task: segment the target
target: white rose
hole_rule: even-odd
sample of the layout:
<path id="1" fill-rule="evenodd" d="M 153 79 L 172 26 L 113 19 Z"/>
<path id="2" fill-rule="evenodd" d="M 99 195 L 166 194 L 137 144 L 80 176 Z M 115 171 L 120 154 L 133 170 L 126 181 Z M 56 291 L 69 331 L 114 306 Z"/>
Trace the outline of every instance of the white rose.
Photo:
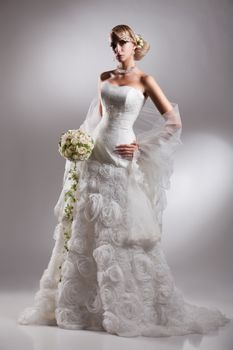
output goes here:
<path id="1" fill-rule="evenodd" d="M 68 278 L 72 277 L 75 273 L 75 266 L 73 262 L 68 260 L 69 259 L 65 260 L 63 264 L 62 265 L 61 271 L 61 275 L 67 278 Z"/>
<path id="2" fill-rule="evenodd" d="M 119 246 L 123 246 L 128 236 L 128 232 L 125 230 L 121 228 L 119 229 L 113 229 L 110 237 L 112 242 L 113 242 L 114 245 Z"/>
<path id="3" fill-rule="evenodd" d="M 168 276 L 170 280 L 172 277 L 170 269 L 168 265 L 167 264 L 166 259 L 165 261 L 163 255 L 159 255 L 159 260 L 157 260 L 158 258 L 157 256 L 156 260 L 158 261 L 155 261 L 156 263 L 155 269 L 156 279 L 161 281 L 165 279 L 163 278 L 168 278 Z"/>
<path id="4" fill-rule="evenodd" d="M 87 135 L 81 134 L 83 135 L 80 135 L 78 139 L 80 143 L 84 143 L 83 144 L 87 143 L 88 139 L 86 136 Z"/>
<path id="5" fill-rule="evenodd" d="M 104 328 L 106 329 L 106 331 L 112 334 L 114 334 L 118 332 L 120 325 L 119 318 L 111 312 L 107 311 L 105 311 L 103 315 L 104 318 L 102 323 Z"/>
<path id="6" fill-rule="evenodd" d="M 74 305 L 79 303 L 83 303 L 85 300 L 85 293 L 83 293 L 83 287 L 73 279 L 68 279 L 70 280 L 64 280 L 61 284 L 59 294 L 60 292 L 59 302 L 60 304 L 69 306 L 70 305 Z"/>
<path id="7" fill-rule="evenodd" d="M 65 157 L 70 157 L 72 155 L 72 151 L 70 149 L 66 149 L 64 152 Z"/>
<path id="8" fill-rule="evenodd" d="M 74 310 L 73 305 L 72 305 L 68 307 L 57 307 L 55 311 L 56 318 L 57 324 L 63 326 L 63 325 L 67 325 L 68 322 L 71 328 L 73 324 L 73 329 L 76 329 L 78 324 L 87 324 L 88 322 L 89 314 L 88 310 L 83 310 L 83 307 L 82 309 L 76 305 Z"/>
<path id="9" fill-rule="evenodd" d="M 148 284 L 144 283 L 142 286 L 142 295 L 146 302 L 147 301 L 149 302 L 147 303 L 152 303 L 153 300 L 156 294 L 156 292 L 152 284 L 151 285 L 151 281 L 150 280 Z"/>
<path id="10" fill-rule="evenodd" d="M 174 290 L 174 283 L 173 285 L 172 281 L 167 281 L 163 284 L 159 285 L 158 289 L 157 298 L 157 302 L 161 304 L 167 304 L 172 295 Z"/>
<path id="11" fill-rule="evenodd" d="M 109 244 L 110 240 L 110 239 L 112 232 L 111 228 L 107 228 L 102 225 L 99 221 L 96 221 L 94 227 L 95 237 L 97 241 L 96 242 L 97 245 Z"/>
<path id="12" fill-rule="evenodd" d="M 84 154 L 88 151 L 87 150 L 85 147 L 81 146 L 82 147 L 76 147 L 76 151 L 80 154 Z"/>
<path id="13" fill-rule="evenodd" d="M 93 147 L 94 145 L 94 143 L 92 139 L 88 138 L 86 141 L 86 143 L 89 147 Z"/>
<path id="14" fill-rule="evenodd" d="M 78 142 L 78 139 L 75 137 L 74 136 L 71 140 L 71 144 L 76 146 Z"/>
<path id="15" fill-rule="evenodd" d="M 61 148 L 62 146 L 63 148 L 66 143 L 66 138 L 65 137 L 61 137 L 61 141 L 60 139 L 61 143 Z"/>
<path id="16" fill-rule="evenodd" d="M 100 218 L 103 224 L 108 227 L 119 223 L 122 216 L 121 208 L 118 203 L 112 200 L 106 206 L 102 207 L 101 213 L 100 214 Z"/>
<path id="17" fill-rule="evenodd" d="M 129 278 L 125 278 L 125 282 L 124 287 L 125 285 L 125 291 L 131 293 L 132 293 L 136 292 L 135 285 Z"/>
<path id="18" fill-rule="evenodd" d="M 87 184 L 89 191 L 94 192 L 96 191 L 97 187 L 97 182 L 96 178 L 92 177 L 87 181 Z"/>
<path id="19" fill-rule="evenodd" d="M 69 245 L 70 249 L 71 249 L 76 252 L 80 254 L 82 254 L 86 251 L 87 247 L 87 245 L 86 240 L 82 237 L 79 236 L 75 238 L 70 238 L 72 239 L 68 242 L 70 243 Z"/>
<path id="20" fill-rule="evenodd" d="M 125 317 L 128 321 L 129 321 L 138 323 L 137 322 L 143 317 L 143 309 L 138 297 L 135 294 L 131 293 L 125 293 L 119 298 L 119 302 L 118 304 L 119 308 L 118 312 L 120 313 L 120 317 L 124 320 Z"/>
<path id="21" fill-rule="evenodd" d="M 111 280 L 111 281 L 115 282 L 119 282 L 123 280 L 124 278 L 124 276 L 122 270 L 119 265 L 116 264 L 111 266 L 105 271 L 105 276 L 108 276 Z"/>
<path id="22" fill-rule="evenodd" d="M 67 146 L 69 146 L 71 144 L 71 140 L 69 136 L 67 136 L 66 141 Z"/>
<path id="23" fill-rule="evenodd" d="M 133 265 L 135 276 L 138 280 L 142 281 L 146 281 L 151 279 L 153 274 L 153 264 L 149 257 L 144 253 L 136 252 L 134 254 L 133 261 Z"/>
<path id="24" fill-rule="evenodd" d="M 100 270 L 106 270 L 107 267 L 112 263 L 114 256 L 114 250 L 112 246 L 108 244 L 103 244 L 105 245 L 99 246 L 99 247 L 94 249 L 93 254 L 94 259 L 95 259 Z"/>
<path id="25" fill-rule="evenodd" d="M 86 306 L 89 312 L 94 313 L 98 313 L 102 312 L 102 302 L 99 294 L 97 291 L 97 287 L 93 289 L 93 287 L 92 286 L 92 291 L 91 289 L 88 293 L 87 301 L 85 302 L 85 306 Z"/>
<path id="26" fill-rule="evenodd" d="M 103 284 L 100 289 L 100 293 L 102 302 L 105 309 L 111 308 L 117 302 L 118 296 L 115 286 L 113 286 L 109 284 Z"/>
<path id="27" fill-rule="evenodd" d="M 90 277 L 92 274 L 94 269 L 93 260 L 85 255 L 78 255 L 77 262 L 78 269 L 81 275 L 85 277 Z"/>
<path id="28" fill-rule="evenodd" d="M 93 194 L 89 194 L 84 213 L 85 216 L 88 221 L 93 221 L 98 215 L 102 207 L 103 203 L 103 198 L 101 194 L 97 193 L 91 193 Z"/>

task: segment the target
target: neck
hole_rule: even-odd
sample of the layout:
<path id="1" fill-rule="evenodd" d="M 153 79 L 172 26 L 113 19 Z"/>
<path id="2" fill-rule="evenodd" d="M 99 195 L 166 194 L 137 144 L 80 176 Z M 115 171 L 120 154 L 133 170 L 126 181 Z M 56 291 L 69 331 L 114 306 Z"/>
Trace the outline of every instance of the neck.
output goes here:
<path id="1" fill-rule="evenodd" d="M 135 66 L 135 62 L 133 58 L 129 58 L 129 59 L 119 63 L 118 67 L 124 69 L 128 69 L 134 66 Z"/>

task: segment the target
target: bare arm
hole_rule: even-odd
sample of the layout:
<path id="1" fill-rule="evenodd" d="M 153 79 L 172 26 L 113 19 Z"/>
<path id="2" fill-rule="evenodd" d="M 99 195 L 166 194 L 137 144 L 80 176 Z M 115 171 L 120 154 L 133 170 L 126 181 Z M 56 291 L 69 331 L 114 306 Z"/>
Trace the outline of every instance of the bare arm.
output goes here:
<path id="1" fill-rule="evenodd" d="M 144 86 L 147 93 L 155 105 L 158 109 L 161 114 L 163 114 L 171 110 L 172 109 L 172 105 L 171 104 L 163 92 L 159 85 L 155 80 L 153 76 L 149 75 L 148 75 L 143 78 L 143 80 Z"/>
<path id="2" fill-rule="evenodd" d="M 152 75 L 148 75 L 143 78 L 143 80 L 144 86 L 147 93 L 161 114 L 163 114 L 171 110 L 172 109 L 172 105 L 171 104 L 160 87 L 158 83 L 157 83 Z"/>
<path id="3" fill-rule="evenodd" d="M 159 85 L 151 75 L 147 75 L 144 79 L 144 83 L 146 91 L 157 108 L 164 118 L 166 120 L 167 120 L 170 127 L 172 126 L 175 129 L 180 128 L 182 125 L 181 119 L 176 115 L 173 112 L 173 107 L 163 92 Z"/>

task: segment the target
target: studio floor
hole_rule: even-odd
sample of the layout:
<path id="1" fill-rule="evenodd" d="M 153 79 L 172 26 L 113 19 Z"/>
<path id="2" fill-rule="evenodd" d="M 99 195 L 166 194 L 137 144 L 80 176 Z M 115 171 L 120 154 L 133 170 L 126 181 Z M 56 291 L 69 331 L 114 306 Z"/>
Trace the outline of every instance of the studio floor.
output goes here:
<path id="1" fill-rule="evenodd" d="M 102 332 L 83 330 L 67 330 L 52 326 L 29 326 L 17 325 L 16 320 L 17 316 L 24 307 L 29 306 L 33 299 L 33 293 L 25 292 L 15 293 L 5 292 L 0 294 L 0 350 L 65 350 L 63 349 L 71 350 L 75 349 L 86 350 L 90 349 L 101 350 L 110 348 L 114 350 L 134 348 L 134 350 L 143 349 L 148 350 L 152 349 L 161 350 L 189 350 L 193 349 L 208 350 L 233 350 L 233 324 L 232 322 L 215 332 L 207 335 L 194 334 L 186 336 L 161 337 L 157 338 L 139 337 L 135 337 L 127 338 Z M 230 302 L 216 300 L 216 303 L 228 316 L 233 317 L 233 308 Z M 207 298 L 200 300 L 195 300 L 195 302 L 207 304 Z"/>

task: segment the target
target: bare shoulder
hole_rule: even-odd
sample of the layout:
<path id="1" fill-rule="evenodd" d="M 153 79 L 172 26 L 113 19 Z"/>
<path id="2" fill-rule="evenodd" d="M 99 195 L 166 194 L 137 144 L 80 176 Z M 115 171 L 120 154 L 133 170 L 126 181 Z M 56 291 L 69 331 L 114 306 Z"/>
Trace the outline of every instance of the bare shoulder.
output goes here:
<path id="1" fill-rule="evenodd" d="M 108 79 L 112 76 L 113 72 L 113 70 L 108 70 L 110 71 L 105 71 L 101 73 L 100 72 L 99 78 L 100 82 L 102 82 Z"/>
<path id="2" fill-rule="evenodd" d="M 159 85 L 157 81 L 156 80 L 153 75 L 146 73 L 145 72 L 141 70 L 139 75 L 140 79 L 139 77 L 140 82 L 143 87 L 146 94 L 150 96 L 150 92 L 153 91 L 157 90 L 158 92 L 159 86 Z"/>
<path id="3" fill-rule="evenodd" d="M 158 83 L 154 77 L 150 74 L 146 74 L 144 73 L 141 78 L 142 84 L 143 84 L 145 89 L 148 93 L 152 90 L 158 89 L 160 88 Z"/>
<path id="4" fill-rule="evenodd" d="M 160 112 L 162 114 L 172 109 L 172 106 L 162 89 L 152 74 L 145 74 L 142 78 L 143 86 L 144 84 L 144 89 Z"/>

